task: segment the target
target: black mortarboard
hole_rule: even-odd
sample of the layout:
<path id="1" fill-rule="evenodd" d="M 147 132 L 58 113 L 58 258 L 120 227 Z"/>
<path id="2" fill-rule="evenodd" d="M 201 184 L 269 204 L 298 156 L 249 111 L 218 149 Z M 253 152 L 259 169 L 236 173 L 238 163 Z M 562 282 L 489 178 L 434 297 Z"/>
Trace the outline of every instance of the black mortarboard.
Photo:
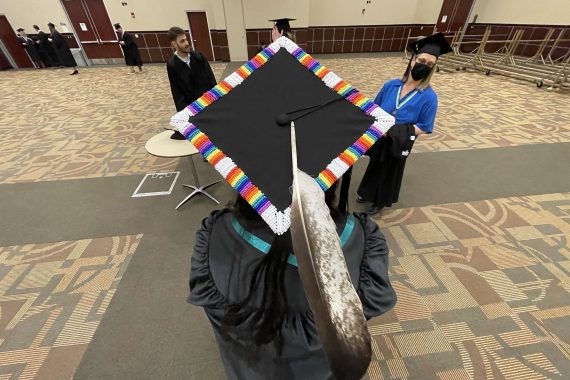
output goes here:
<path id="1" fill-rule="evenodd" d="M 440 32 L 414 42 L 410 46 L 411 50 L 416 54 L 427 53 L 435 56 L 436 57 L 452 52 L 453 50 L 446 39 L 443 33 Z"/>
<path id="2" fill-rule="evenodd" d="M 24 29 L 23 28 L 19 28 L 15 31 L 20 32 L 24 31 Z"/>
<path id="3" fill-rule="evenodd" d="M 298 167 L 313 177 L 323 190 L 327 189 L 349 169 L 394 123 L 394 118 L 313 58 L 288 39 L 281 37 L 197 100 L 172 117 L 171 125 L 180 131 L 263 218 L 277 235 L 286 232 L 290 225 L 291 188 L 293 177 L 289 120 L 295 120 Z"/>
<path id="4" fill-rule="evenodd" d="M 286 31 L 290 32 L 291 30 L 290 23 L 288 22 L 293 21 L 297 20 L 296 19 L 288 18 L 279 18 L 281 19 L 276 19 L 270 20 L 268 21 L 274 22 L 279 32 Z"/>
<path id="5" fill-rule="evenodd" d="M 115 30 L 116 29 L 122 28 L 121 27 L 120 23 L 115 23 L 114 26 Z"/>

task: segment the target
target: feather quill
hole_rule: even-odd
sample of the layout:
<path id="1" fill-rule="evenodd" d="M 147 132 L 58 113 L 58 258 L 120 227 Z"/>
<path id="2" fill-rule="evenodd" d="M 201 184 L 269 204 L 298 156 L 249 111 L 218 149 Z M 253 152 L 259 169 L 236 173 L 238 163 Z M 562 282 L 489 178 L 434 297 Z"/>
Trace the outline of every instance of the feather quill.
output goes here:
<path id="1" fill-rule="evenodd" d="M 361 302 L 352 284 L 342 251 L 336 227 L 324 198 L 324 193 L 314 179 L 297 168 L 294 122 L 291 122 L 291 140 L 293 155 L 293 169 L 294 173 L 293 198 L 291 213 L 291 232 L 294 251 L 297 259 L 300 276 L 310 307 L 313 312 L 321 342 L 335 378 L 343 380 L 360 379 L 365 373 L 371 361 L 371 341 L 363 311 Z"/>

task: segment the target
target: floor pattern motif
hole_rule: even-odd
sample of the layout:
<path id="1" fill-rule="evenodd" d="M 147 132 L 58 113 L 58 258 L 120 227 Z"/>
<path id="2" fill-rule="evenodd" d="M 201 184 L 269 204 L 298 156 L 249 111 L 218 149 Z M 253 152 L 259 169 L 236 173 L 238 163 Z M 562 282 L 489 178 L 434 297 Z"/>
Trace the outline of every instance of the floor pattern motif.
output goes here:
<path id="1" fill-rule="evenodd" d="M 72 377 L 106 310 L 111 301 L 125 270 L 143 235 L 111 237 L 42 244 L 32 244 L 0 248 L 0 339 L 0 379 L 68 379 Z"/>
<path id="2" fill-rule="evenodd" d="M 368 372 L 371 380 L 388 379 L 566 379 L 570 373 L 570 193 L 566 193 L 392 210 L 384 213 L 379 221 L 388 240 L 391 251 L 391 278 L 398 295 L 398 302 L 394 310 L 372 322 L 370 330 L 374 337 L 374 360 Z"/>
<path id="3" fill-rule="evenodd" d="M 0 103 L 4 106 L 0 123 L 0 183 L 26 182 L 124 175 L 173 170 L 179 160 L 151 157 L 144 149 L 145 142 L 167 124 L 174 111 L 165 67 L 152 65 L 141 75 L 127 75 L 125 67 L 101 67 L 84 69 L 79 76 L 70 77 L 65 70 L 28 70 L 1 72 Z M 433 85 L 439 95 L 440 102 L 435 131 L 431 136 L 423 136 L 414 146 L 415 153 L 500 147 L 540 143 L 570 142 L 570 126 L 567 122 L 570 118 L 570 93 L 550 92 L 531 86 L 527 83 L 512 81 L 504 78 L 461 72 L 434 75 Z M 335 59 L 323 57 L 321 62 L 373 99 L 386 80 L 399 76 L 405 67 L 405 62 L 396 57 Z M 227 64 L 216 63 L 211 66 L 219 80 Z M 57 92 L 48 89 L 58 88 Z"/>

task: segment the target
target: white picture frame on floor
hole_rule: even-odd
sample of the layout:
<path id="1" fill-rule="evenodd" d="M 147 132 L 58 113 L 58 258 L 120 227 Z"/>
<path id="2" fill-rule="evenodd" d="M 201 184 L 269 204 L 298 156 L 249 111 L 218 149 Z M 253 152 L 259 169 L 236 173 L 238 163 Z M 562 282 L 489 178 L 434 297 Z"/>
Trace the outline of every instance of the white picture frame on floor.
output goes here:
<path id="1" fill-rule="evenodd" d="M 132 198 L 141 197 L 145 197 L 165 195 L 170 195 L 175 185 L 180 174 L 180 172 L 164 172 L 162 173 L 149 173 L 145 175 L 137 187 L 132 195 Z M 148 192 L 139 193 L 140 190 L 145 182 L 149 178 L 155 178 L 170 177 L 174 176 L 174 177 L 170 185 L 169 189 L 164 191 Z"/>

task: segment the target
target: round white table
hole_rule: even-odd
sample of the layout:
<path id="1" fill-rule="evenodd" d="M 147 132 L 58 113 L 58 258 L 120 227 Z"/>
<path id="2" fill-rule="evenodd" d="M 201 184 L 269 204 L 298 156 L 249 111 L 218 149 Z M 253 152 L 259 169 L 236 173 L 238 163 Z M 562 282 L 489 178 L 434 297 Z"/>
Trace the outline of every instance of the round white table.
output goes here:
<path id="1" fill-rule="evenodd" d="M 177 140 L 169 138 L 174 132 L 170 130 L 166 130 L 150 138 L 145 145 L 147 152 L 155 156 L 162 157 L 181 157 L 188 156 L 190 160 L 192 172 L 194 178 L 195 186 L 184 184 L 183 186 L 191 189 L 194 191 L 180 202 L 176 207 L 177 210 L 194 196 L 201 194 L 206 196 L 216 203 L 221 204 L 218 200 L 204 190 L 222 181 L 218 181 L 202 186 L 200 186 L 194 161 L 192 156 L 200 152 L 187 140 Z"/>

